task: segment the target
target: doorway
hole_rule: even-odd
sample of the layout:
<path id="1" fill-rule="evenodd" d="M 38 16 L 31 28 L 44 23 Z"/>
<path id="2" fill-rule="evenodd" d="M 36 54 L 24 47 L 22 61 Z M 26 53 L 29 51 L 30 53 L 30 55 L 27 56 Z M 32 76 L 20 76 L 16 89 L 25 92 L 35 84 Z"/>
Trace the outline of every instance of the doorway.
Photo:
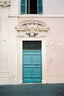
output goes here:
<path id="1" fill-rule="evenodd" d="M 23 73 L 23 83 L 41 83 L 42 81 L 42 51 L 41 47 L 42 43 L 41 41 L 23 41 L 23 69 L 22 67 Z"/>

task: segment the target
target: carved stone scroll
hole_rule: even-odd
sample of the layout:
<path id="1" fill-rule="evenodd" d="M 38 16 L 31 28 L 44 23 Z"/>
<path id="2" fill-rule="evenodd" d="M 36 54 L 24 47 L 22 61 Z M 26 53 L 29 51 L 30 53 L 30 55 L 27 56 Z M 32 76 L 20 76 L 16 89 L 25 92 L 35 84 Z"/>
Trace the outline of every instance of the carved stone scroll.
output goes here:
<path id="1" fill-rule="evenodd" d="M 11 0 L 0 0 L 0 6 L 7 7 L 11 5 Z"/>

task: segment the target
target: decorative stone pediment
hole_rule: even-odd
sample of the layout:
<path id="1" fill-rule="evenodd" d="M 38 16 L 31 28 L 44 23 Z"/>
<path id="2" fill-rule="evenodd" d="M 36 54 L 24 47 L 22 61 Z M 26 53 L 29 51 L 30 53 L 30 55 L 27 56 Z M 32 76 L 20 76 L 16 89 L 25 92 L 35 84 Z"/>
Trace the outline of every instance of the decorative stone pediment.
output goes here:
<path id="1" fill-rule="evenodd" d="M 11 5 L 11 0 L 0 0 L 0 6 L 7 7 Z"/>
<path id="2" fill-rule="evenodd" d="M 20 34 L 23 33 L 22 36 L 25 32 L 25 34 L 30 36 L 31 34 L 31 37 L 35 37 L 36 35 L 41 34 L 45 32 L 45 33 L 48 32 L 49 28 L 45 23 L 40 21 L 34 20 L 28 20 L 24 21 L 20 22 L 20 23 L 16 28 L 16 29 L 19 35 L 20 32 Z"/>

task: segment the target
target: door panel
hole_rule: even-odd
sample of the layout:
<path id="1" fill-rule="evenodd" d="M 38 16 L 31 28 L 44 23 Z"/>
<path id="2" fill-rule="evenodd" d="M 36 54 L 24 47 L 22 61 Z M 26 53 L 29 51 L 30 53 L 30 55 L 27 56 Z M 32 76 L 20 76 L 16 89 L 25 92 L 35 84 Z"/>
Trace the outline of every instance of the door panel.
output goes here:
<path id="1" fill-rule="evenodd" d="M 33 64 L 41 64 L 41 58 L 40 54 L 33 54 Z"/>
<path id="2" fill-rule="evenodd" d="M 41 83 L 41 79 L 39 78 L 33 78 L 33 81 L 31 82 L 36 83 Z"/>
<path id="3" fill-rule="evenodd" d="M 24 54 L 23 57 L 23 64 L 31 64 L 31 55 L 29 54 Z"/>
<path id="4" fill-rule="evenodd" d="M 23 83 L 32 83 L 32 78 L 28 78 L 30 77 L 27 78 L 23 78 Z"/>
<path id="5" fill-rule="evenodd" d="M 32 69 L 30 67 L 26 68 L 24 66 L 24 77 L 31 77 L 32 75 Z"/>
<path id="6" fill-rule="evenodd" d="M 33 77 L 41 77 L 41 68 L 39 68 L 35 67 L 35 69 L 34 67 L 32 73 L 33 71 L 32 75 L 33 73 Z"/>

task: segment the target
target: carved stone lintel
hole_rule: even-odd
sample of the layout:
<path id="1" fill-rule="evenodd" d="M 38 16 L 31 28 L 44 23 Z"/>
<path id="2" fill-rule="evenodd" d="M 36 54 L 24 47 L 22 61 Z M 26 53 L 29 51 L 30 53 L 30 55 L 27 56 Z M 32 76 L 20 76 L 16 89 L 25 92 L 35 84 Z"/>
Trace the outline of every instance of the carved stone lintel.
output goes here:
<path id="1" fill-rule="evenodd" d="M 11 0 L 0 0 L 0 6 L 7 7 L 11 5 Z"/>
<path id="2" fill-rule="evenodd" d="M 17 33 L 19 36 L 23 36 L 26 37 L 24 36 L 34 37 L 41 36 L 39 37 L 44 36 L 46 36 L 47 32 L 48 32 L 49 28 L 45 23 L 37 20 L 25 20 L 27 21 L 20 22 L 20 24 L 16 27 Z"/>
<path id="3" fill-rule="evenodd" d="M 20 23 L 16 28 L 17 32 L 48 32 L 49 28 L 44 22 L 33 20 L 25 20 L 27 21 L 20 22 Z"/>

